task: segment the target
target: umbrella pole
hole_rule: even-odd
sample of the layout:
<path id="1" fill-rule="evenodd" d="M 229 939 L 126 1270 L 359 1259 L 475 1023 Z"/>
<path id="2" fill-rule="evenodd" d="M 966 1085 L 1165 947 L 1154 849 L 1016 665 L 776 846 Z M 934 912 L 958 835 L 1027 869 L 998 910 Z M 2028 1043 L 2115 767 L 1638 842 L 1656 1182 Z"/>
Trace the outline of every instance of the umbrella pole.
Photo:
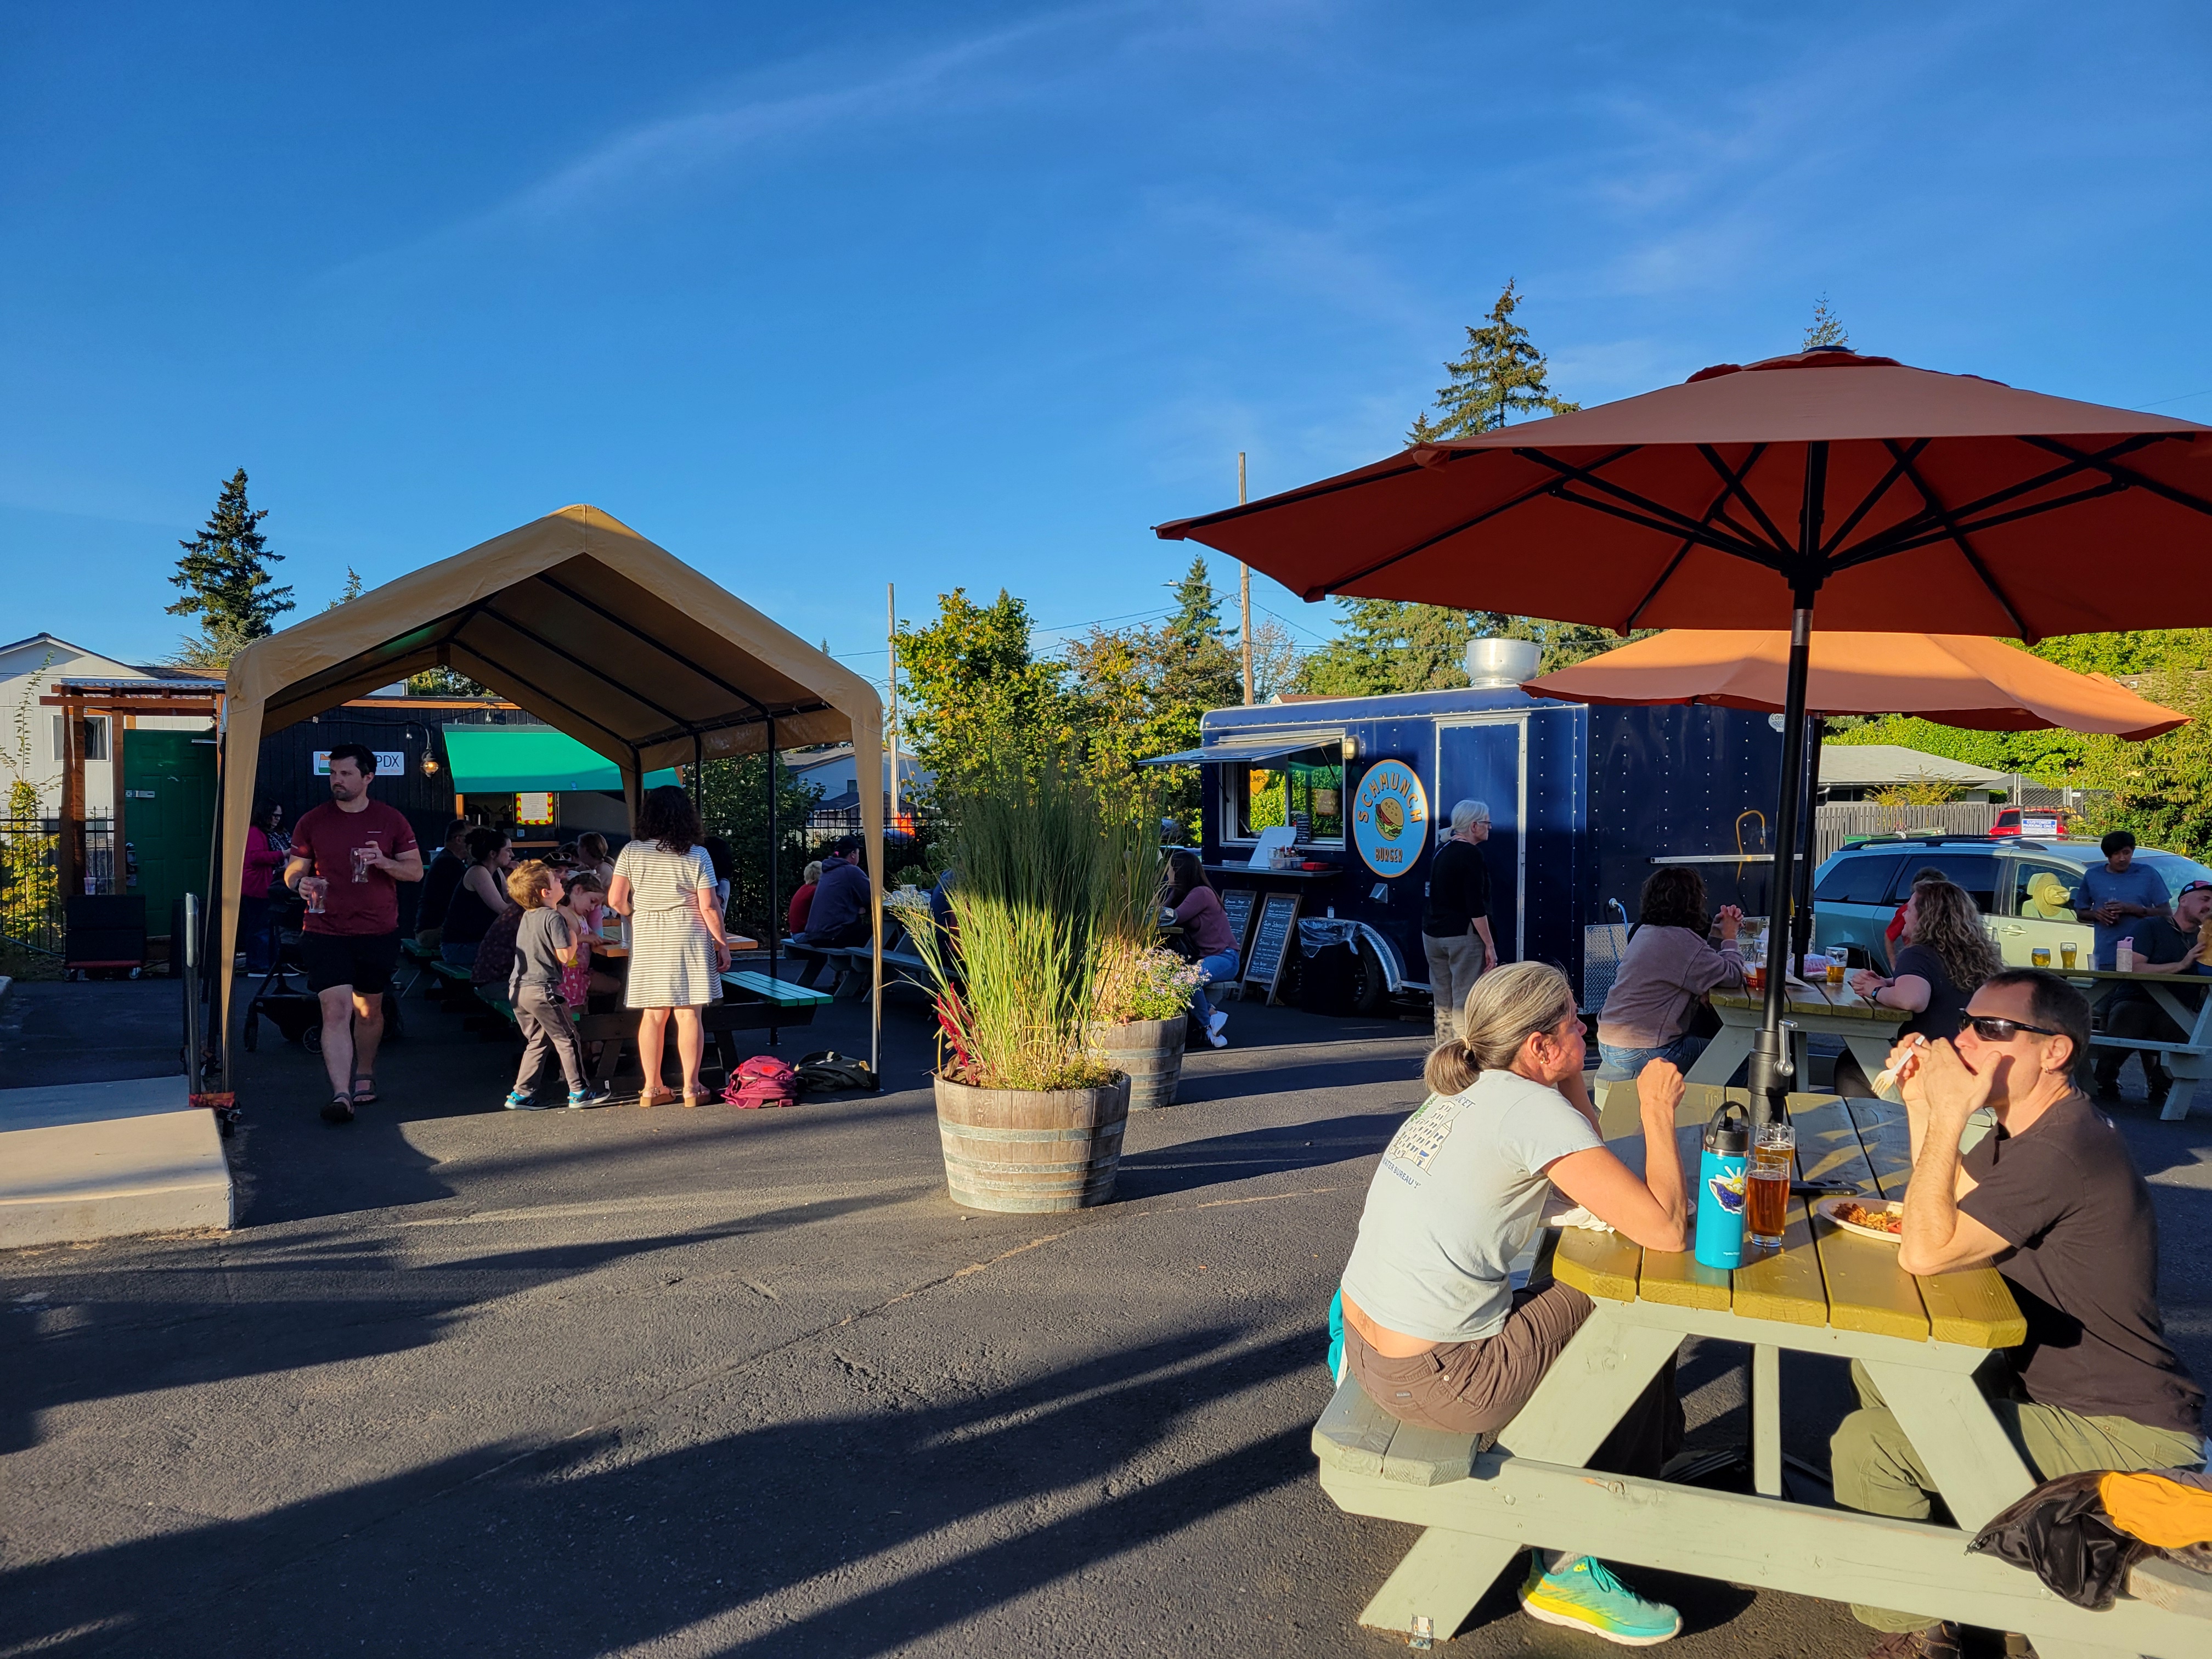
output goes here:
<path id="1" fill-rule="evenodd" d="M 1793 895 L 1792 956 L 1800 961 L 1814 949 L 1814 919 L 1812 894 L 1813 874 L 1817 865 L 1817 820 L 1822 745 L 1825 736 L 1825 720 L 1816 715 L 1808 718 L 1803 761 L 1803 790 Z"/>
<path id="2" fill-rule="evenodd" d="M 1748 1063 L 1748 1080 L 1755 1122 L 1787 1121 L 1786 1097 L 1794 1083 L 1793 1061 L 1783 1028 L 1786 1001 L 1786 971 L 1790 963 L 1794 925 L 1790 915 L 1807 724 L 1806 706 L 1812 609 L 1810 593 L 1801 593 L 1793 612 L 1782 748 L 1784 757 L 1775 848 L 1770 886 L 1764 1016 Z"/>

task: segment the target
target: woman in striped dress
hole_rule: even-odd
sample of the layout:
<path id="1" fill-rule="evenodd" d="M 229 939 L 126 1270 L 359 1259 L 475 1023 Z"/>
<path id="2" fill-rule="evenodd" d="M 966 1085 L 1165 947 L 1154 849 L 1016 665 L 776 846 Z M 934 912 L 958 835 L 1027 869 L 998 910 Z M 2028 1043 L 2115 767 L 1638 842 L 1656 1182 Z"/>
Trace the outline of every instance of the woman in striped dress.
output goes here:
<path id="1" fill-rule="evenodd" d="M 626 1006 L 641 1011 L 637 1042 L 645 1079 L 638 1104 L 647 1107 L 676 1097 L 660 1086 L 665 1026 L 672 1010 L 684 1078 L 682 1100 L 690 1108 L 707 1097 L 699 1076 L 704 1046 L 700 1007 L 720 998 L 720 972 L 730 964 L 711 862 L 701 845 L 701 825 L 691 802 L 681 788 L 671 786 L 648 791 L 640 806 L 636 836 L 619 852 L 607 894 L 611 907 L 631 921 Z"/>

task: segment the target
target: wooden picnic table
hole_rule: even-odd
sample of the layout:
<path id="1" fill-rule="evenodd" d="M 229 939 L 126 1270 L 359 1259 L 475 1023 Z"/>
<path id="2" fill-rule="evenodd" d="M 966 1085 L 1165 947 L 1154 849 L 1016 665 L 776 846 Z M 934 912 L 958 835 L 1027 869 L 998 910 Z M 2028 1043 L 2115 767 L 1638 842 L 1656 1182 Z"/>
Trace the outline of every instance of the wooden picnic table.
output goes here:
<path id="1" fill-rule="evenodd" d="M 1870 1079 L 1882 1070 L 1899 1030 L 1911 1016 L 1906 1012 L 1873 1005 L 1845 986 L 1790 985 L 1784 1016 L 1797 1028 L 1794 1044 L 1797 1079 L 1808 1079 L 1807 1036 L 1814 1033 L 1840 1037 Z M 1708 998 L 1723 1027 L 1689 1069 L 1685 1079 L 1692 1084 L 1724 1085 L 1752 1052 L 1753 1038 L 1764 1021 L 1764 996 L 1736 992 L 1714 992 Z"/>
<path id="2" fill-rule="evenodd" d="M 1596 1307 L 1518 1416 L 1492 1442 L 1413 1428 L 1387 1416 L 1347 1377 L 1313 1432 L 1322 1487 L 1345 1510 L 1427 1528 L 1359 1617 L 1364 1626 L 1449 1638 L 1522 1548 L 1571 1548 L 1626 1563 L 1867 1605 L 1900 1607 L 2031 1636 L 2045 1659 L 2205 1652 L 2212 1601 L 2197 1575 L 2161 1562 L 2136 1568 L 2129 1598 L 2099 1613 L 2059 1601 L 2031 1574 L 1964 1548 L 1977 1529 L 2036 1484 L 1974 1378 L 1993 1352 L 2023 1341 L 2026 1328 L 2004 1279 L 1991 1268 L 1917 1278 L 1897 1267 L 1895 1247 L 1837 1229 L 1793 1197 L 1784 1247 L 1729 1273 L 1702 1267 L 1690 1255 L 1645 1251 L 1618 1235 L 1569 1229 L 1557 1240 L 1553 1274 L 1590 1296 Z M 1785 1348 L 1863 1362 L 1935 1478 L 1955 1525 L 1911 1522 L 1790 1501 L 1782 1488 L 1780 1352 Z M 1587 1471 L 1584 1465 L 1687 1335 L 1750 1346 L 1754 1496 Z M 1911 1170 L 1903 1108 L 1802 1093 L 1789 1097 L 1802 1179 L 1844 1179 L 1871 1196 L 1898 1197 Z M 1692 1144 L 1722 1091 L 1692 1087 L 1678 1117 L 1678 1133 Z M 1641 1165 L 1641 1135 L 1613 1143 L 1625 1159 Z"/>
<path id="3" fill-rule="evenodd" d="M 2148 992 L 2153 1002 L 2169 1016 L 2186 1036 L 2179 1042 L 2097 1035 L 2092 1038 L 2093 1046 L 2129 1050 L 2140 1049 L 2160 1053 L 2176 1081 L 2160 1112 L 2161 1120 L 2174 1121 L 2186 1118 L 2198 1081 L 2205 1075 L 2207 1057 L 2212 1054 L 2212 994 L 2200 994 L 2194 1010 L 2187 1006 L 2175 988 L 2177 985 L 2211 985 L 2203 975 L 2126 974 L 2113 970 L 2053 969 L 2085 993 L 2094 1009 L 2106 1003 L 2122 985 L 2133 985 Z"/>

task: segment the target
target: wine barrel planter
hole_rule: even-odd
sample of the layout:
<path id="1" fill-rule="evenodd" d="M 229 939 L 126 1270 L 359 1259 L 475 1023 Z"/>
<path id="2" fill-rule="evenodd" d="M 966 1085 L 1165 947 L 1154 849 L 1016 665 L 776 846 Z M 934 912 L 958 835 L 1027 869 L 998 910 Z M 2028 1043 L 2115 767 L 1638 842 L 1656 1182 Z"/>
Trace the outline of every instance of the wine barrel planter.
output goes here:
<path id="1" fill-rule="evenodd" d="M 1185 1047 L 1187 1017 L 1180 1013 L 1171 1019 L 1133 1021 L 1124 1024 L 1091 1025 L 1086 1034 L 1086 1047 L 1094 1057 L 1106 1061 L 1128 1075 L 1130 1111 L 1164 1108 L 1174 1104 Z"/>
<path id="2" fill-rule="evenodd" d="M 1115 1185 L 1129 1099 L 1129 1079 L 1121 1073 L 1107 1086 L 1085 1090 L 1035 1091 L 977 1088 L 937 1077 L 933 1085 L 950 1196 L 963 1207 L 994 1212 L 1034 1212 L 1071 1211 L 1109 1202 Z"/>

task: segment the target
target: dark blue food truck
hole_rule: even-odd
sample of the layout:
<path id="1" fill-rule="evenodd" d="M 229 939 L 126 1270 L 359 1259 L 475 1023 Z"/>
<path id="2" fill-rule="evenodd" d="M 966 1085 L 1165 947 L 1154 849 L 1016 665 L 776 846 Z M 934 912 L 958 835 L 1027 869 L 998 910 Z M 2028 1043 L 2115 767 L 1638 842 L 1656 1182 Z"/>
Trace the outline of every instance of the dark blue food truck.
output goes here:
<path id="1" fill-rule="evenodd" d="M 1352 1005 L 1375 1013 L 1394 995 L 1428 992 L 1419 924 L 1430 866 L 1456 801 L 1487 804 L 1493 828 L 1482 850 L 1492 878 L 1492 935 L 1501 960 L 1548 959 L 1583 988 L 1584 928 L 1633 919 L 1642 884 L 1658 863 L 1692 863 L 1705 875 L 1711 902 L 1766 915 L 1771 825 L 1778 789 L 1781 738 L 1770 715 L 1705 707 L 1600 708 L 1529 696 L 1518 684 L 1534 673 L 1534 647 L 1522 641 L 1478 641 L 1469 650 L 1470 689 L 1361 697 L 1311 699 L 1211 711 L 1203 717 L 1200 748 L 1152 758 L 1148 764 L 1197 763 L 1203 772 L 1201 858 L 1240 935 L 1247 994 L 1285 994 L 1300 971 L 1297 924 L 1317 920 L 1349 925 L 1304 930 L 1309 956 L 1316 938 L 1350 945 Z"/>

